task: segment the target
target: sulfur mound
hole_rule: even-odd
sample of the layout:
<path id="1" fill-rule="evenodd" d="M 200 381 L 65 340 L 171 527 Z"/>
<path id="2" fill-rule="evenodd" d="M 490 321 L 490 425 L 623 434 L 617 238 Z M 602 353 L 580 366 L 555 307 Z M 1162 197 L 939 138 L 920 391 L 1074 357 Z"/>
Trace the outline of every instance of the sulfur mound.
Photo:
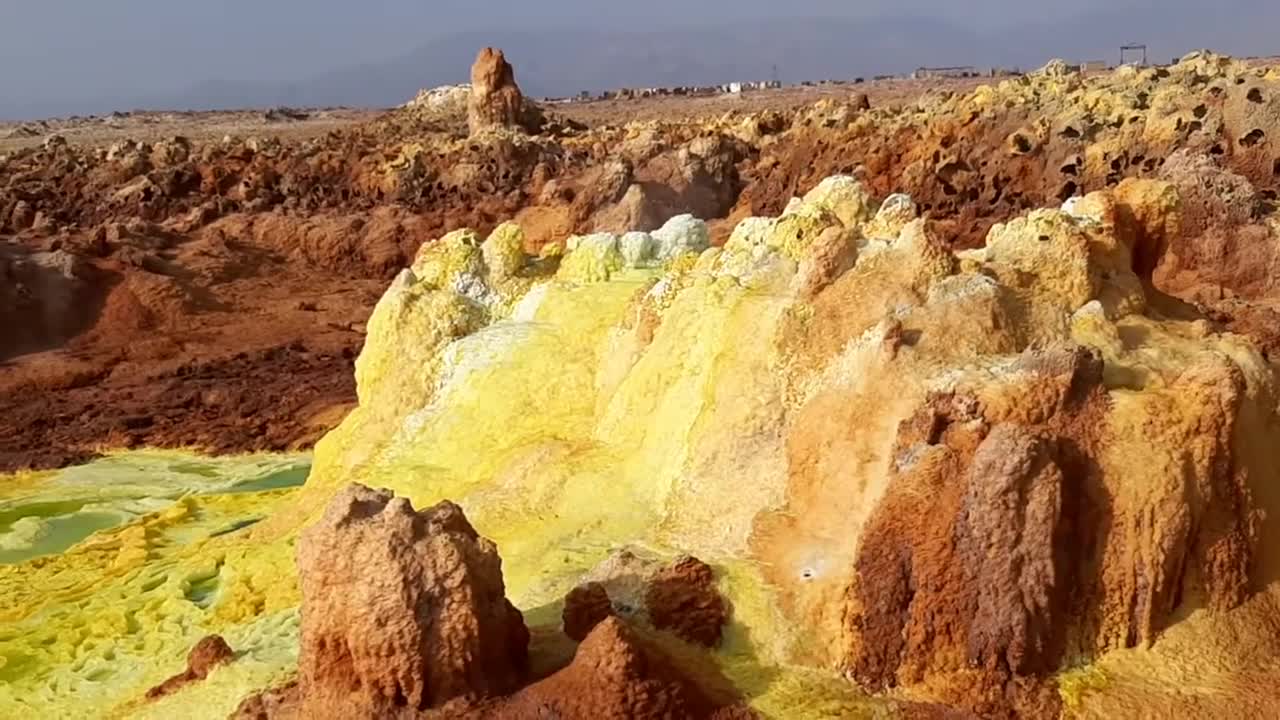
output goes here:
<path id="1" fill-rule="evenodd" d="M 722 708 L 736 708 L 737 717 L 751 716 L 722 681 L 709 686 L 688 676 L 678 661 L 615 617 L 605 618 L 588 631 L 570 664 L 549 677 L 515 692 L 525 682 L 530 638 L 520 613 L 505 599 L 499 558 L 492 543 L 479 537 L 456 505 L 445 502 L 421 512 L 389 493 L 353 484 L 333 499 L 320 522 L 303 532 L 297 553 L 303 593 L 302 644 L 297 681 L 245 699 L 235 714 L 241 719 L 386 717 L 409 718 L 535 717 L 550 713 L 563 718 L 632 717 L 711 717 Z M 191 678 L 203 678 L 207 672 L 200 660 L 204 641 L 192 652 Z M 699 567 L 687 561 L 665 571 L 668 576 L 699 575 Z M 181 675 L 157 689 L 156 695 L 171 692 L 190 680 Z"/>
<path id="2" fill-rule="evenodd" d="M 1280 472 L 1271 458 L 1280 434 L 1276 371 L 1253 341 L 1155 287 L 1182 251 L 1185 171 L 1173 166 L 1169 180 L 1131 180 L 993 224 L 978 247 L 958 250 L 922 203 L 901 195 L 879 196 L 852 174 L 825 179 L 774 217 L 743 217 L 720 247 L 700 220 L 681 216 L 648 233 L 572 235 L 559 252 L 528 256 L 513 225 L 489 235 L 461 229 L 422 249 L 377 303 L 355 371 L 360 406 L 319 443 L 307 485 L 263 521 L 167 561 L 175 575 L 214 555 L 227 585 L 196 617 L 234 640 L 258 637 L 265 614 L 302 603 L 297 684 L 257 697 L 244 712 L 458 713 L 574 716 L 739 713 L 738 696 L 765 717 L 857 716 L 896 711 L 987 717 L 1119 716 L 1148 705 L 1166 716 L 1264 715 L 1276 699 L 1280 604 Z M 99 564 L 145 561 L 149 525 L 133 525 L 126 550 L 100 549 Z M 194 708 L 235 665 L 164 700 Z M 1187 194 L 1197 217 L 1250 222 L 1233 202 L 1215 209 Z M 1054 69 L 1026 82 L 1074 87 L 1079 75 Z M 31 642 L 22 652 L 53 668 L 57 649 Z M 298 537 L 298 586 L 293 586 L 284 549 Z M 111 606 L 91 598 L 84 607 L 110 618 Z M 281 681 L 244 680 L 243 694 Z M 561 626 L 582 643 L 573 658 Z M 39 621 L 20 616 L 18 636 Z"/>
<path id="3" fill-rule="evenodd" d="M 299 509 L 326 497 L 338 469 L 361 457 L 363 470 L 426 502 L 453 493 L 509 548 L 513 585 L 539 600 L 579 576 L 587 585 L 570 595 L 562 616 L 576 638 L 616 615 L 640 617 L 703 644 L 716 644 L 715 617 L 725 616 L 704 566 L 687 560 L 657 577 L 686 577 L 677 593 L 657 594 L 652 562 L 623 553 L 582 574 L 573 539 L 585 529 L 612 544 L 636 541 L 708 555 L 726 569 L 736 620 L 767 640 L 752 652 L 844 671 L 868 691 L 900 687 L 981 716 L 1057 713 L 1061 708 L 1056 678 L 1072 661 L 1101 662 L 1115 651 L 1155 644 L 1189 603 L 1228 615 L 1263 581 L 1265 490 L 1276 474 L 1260 453 L 1274 420 L 1272 371 L 1248 340 L 1216 331 L 1204 319 L 1168 317 L 1151 305 L 1146 285 L 1178 222 L 1178 192 L 1165 182 L 1137 181 L 994 226 L 981 249 L 953 252 L 904 196 L 878 206 L 856 179 L 827 179 L 779 217 L 744 219 L 723 247 L 699 250 L 699 243 L 596 235 L 571 240 L 555 278 L 538 281 L 510 315 L 436 346 L 393 329 L 376 333 L 365 354 L 424 358 L 427 394 L 360 408 L 324 443 Z M 456 283 L 397 289 L 436 309 L 467 291 Z M 397 480 L 410 465 L 433 468 L 430 486 Z M 407 386 L 365 373 L 361 394 Z M 741 592 L 743 583 L 774 588 L 764 604 Z M 539 539 L 519 532 L 537 516 Z"/>

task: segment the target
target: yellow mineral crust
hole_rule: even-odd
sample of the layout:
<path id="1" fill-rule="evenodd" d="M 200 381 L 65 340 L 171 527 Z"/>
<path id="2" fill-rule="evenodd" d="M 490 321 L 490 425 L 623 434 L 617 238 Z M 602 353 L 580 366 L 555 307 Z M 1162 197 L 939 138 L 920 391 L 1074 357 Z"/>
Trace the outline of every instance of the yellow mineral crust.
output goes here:
<path id="1" fill-rule="evenodd" d="M 294 664 L 298 599 L 291 543 L 340 488 L 353 481 L 392 489 L 420 508 L 450 498 L 501 551 L 507 592 L 534 631 L 534 654 L 557 633 L 562 597 L 616 550 L 630 547 L 661 558 L 692 552 L 715 567 L 734 614 L 717 659 L 754 706 L 770 718 L 871 716 L 888 708 L 842 676 L 888 678 L 908 697 L 955 699 L 950 689 L 969 674 L 965 647 L 914 637 L 899 668 L 864 655 L 877 642 L 872 625 L 878 577 L 865 573 L 880 550 L 919 541 L 897 523 L 950 517 L 949 487 L 929 479 L 964 475 L 988 431 L 1050 454 L 1064 470 L 1035 476 L 1035 482 L 1068 483 L 1077 459 L 1088 469 L 1090 500 L 1112 513 L 1107 534 L 1090 534 L 1097 576 L 1076 578 L 1089 605 L 1054 615 L 1067 648 L 1046 657 L 1069 713 L 1107 718 L 1198 676 L 1208 697 L 1162 698 L 1171 715 L 1244 691 L 1225 668 L 1244 667 L 1253 650 L 1216 638 L 1166 664 L 1160 660 L 1219 628 L 1274 637 L 1277 535 L 1264 510 L 1280 511 L 1276 472 L 1267 452 L 1277 438 L 1275 377 L 1248 340 L 1214 332 L 1203 320 L 1166 318 L 1151 308 L 1134 265 L 1135 236 L 1115 218 L 1143 218 L 1149 228 L 1175 209 L 1163 188 L 1090 195 L 1067 209 L 1036 211 L 993 228 L 984 248 L 955 255 L 901 195 L 881 209 L 854 178 L 830 178 L 778 219 L 748 218 L 724 246 L 693 255 L 706 229 L 681 220 L 679 238 L 594 235 L 569 241 L 561 258 L 525 258 L 513 225 L 485 240 L 461 230 L 428 247 L 393 283 L 375 309 L 356 372 L 360 406 L 318 444 L 307 484 L 296 492 L 184 497 L 46 558 L 0 568 L 0 716 L 224 717 L 241 697 L 274 681 Z M 177 671 L 193 641 L 219 631 L 242 656 L 201 682 L 153 704 L 142 702 L 144 689 Z M 1016 580 L 1051 600 L 1073 591 L 1049 578 Z M 1081 92 L 1072 78 L 1054 76 L 1041 92 Z M 245 530 L 213 534 L 246 514 L 268 516 Z M 975 590 L 978 615 L 947 622 L 980 622 L 993 596 Z M 979 480 L 964 505 L 987 513 Z M 1085 490 L 1036 485 L 1040 498 Z M 1022 92 L 1016 83 L 980 97 Z M 926 557 L 904 572 L 925 572 Z"/>

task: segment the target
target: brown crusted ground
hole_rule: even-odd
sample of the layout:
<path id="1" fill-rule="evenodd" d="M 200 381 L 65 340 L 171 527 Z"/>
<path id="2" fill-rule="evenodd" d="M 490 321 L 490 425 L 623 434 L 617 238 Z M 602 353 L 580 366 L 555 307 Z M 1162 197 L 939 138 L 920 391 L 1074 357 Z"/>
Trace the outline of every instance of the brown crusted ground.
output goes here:
<path id="1" fill-rule="evenodd" d="M 339 420 L 355 399 L 351 365 L 363 341 L 363 324 L 383 285 L 380 273 L 358 268 L 345 250 L 328 253 L 329 264 L 303 259 L 305 241 L 283 252 L 271 242 L 296 238 L 265 233 L 261 242 L 240 230 L 241 220 L 233 217 L 219 223 L 235 232 L 231 239 L 215 225 L 192 236 L 172 236 L 145 226 L 113 233 L 104 258 L 77 256 L 73 278 L 54 275 L 43 298 L 37 296 L 5 318 L 0 346 L 8 350 L 0 370 L 0 468 L 53 467 L 84 461 L 102 447 L 189 446 L 215 451 L 286 450 L 308 447 Z M 45 306 L 66 307 L 65 314 L 39 313 L 42 298 Z M 348 233 L 325 228 L 320 236 L 333 241 Z M 62 334 L 73 337 L 59 348 L 44 349 Z M 39 268 L 27 254 L 14 265 Z M 63 305 L 48 302 L 59 293 L 67 295 Z"/>
<path id="2" fill-rule="evenodd" d="M 168 679 L 161 684 L 148 690 L 145 696 L 149 699 L 156 699 L 173 693 L 192 683 L 204 680 L 215 667 L 234 661 L 235 653 L 220 635 L 209 635 L 197 642 L 188 655 L 187 667 L 183 672 Z"/>
<path id="3" fill-rule="evenodd" d="M 155 123 L 122 119 L 120 135 L 78 133 L 73 122 L 49 127 L 68 133 L 3 151 L 0 160 L 0 413 L 0 471 L 78 463 L 103 445 L 195 446 L 213 451 L 305 447 L 336 422 L 353 401 L 349 361 L 360 345 L 362 325 L 385 282 L 414 255 L 419 245 L 463 225 L 485 231 L 514 216 L 533 249 L 574 232 L 652 228 L 681 211 L 713 219 L 713 240 L 722 242 L 737 218 L 775 213 L 826 175 L 858 174 L 877 196 L 906 191 L 936 222 L 944 244 L 977 245 L 994 222 L 1135 176 L 1167 177 L 1185 191 L 1204 173 L 1188 163 L 1210 158 L 1227 189 L 1252 185 L 1254 194 L 1202 197 L 1185 230 L 1158 249 L 1173 259 L 1155 272 L 1156 283 L 1272 349 L 1280 346 L 1280 313 L 1271 306 L 1270 247 L 1257 217 L 1280 193 L 1276 82 L 1254 79 L 1205 91 L 1193 73 L 1177 96 L 1179 125 L 1146 130 L 1130 117 L 1104 123 L 1057 96 L 986 112 L 964 98 L 973 81 L 926 84 L 899 81 L 709 98 L 556 106 L 539 135 L 495 131 L 467 139 L 466 110 L 396 110 L 371 119 L 332 114 L 333 126 L 259 121 L 248 126 L 258 137 L 213 135 L 214 116 L 190 138 L 157 136 Z M 1153 73 L 1127 89 L 1135 118 L 1170 79 Z M 627 127 L 616 124 L 631 117 L 661 119 Z M 181 368 L 201 379 L 198 398 Z M 1185 148 L 1194 160 L 1165 162 Z M 124 132 L 149 139 L 145 144 L 121 140 Z M 1173 117 L 1152 112 L 1150 124 Z M 179 131 L 193 121 L 176 115 Z"/>

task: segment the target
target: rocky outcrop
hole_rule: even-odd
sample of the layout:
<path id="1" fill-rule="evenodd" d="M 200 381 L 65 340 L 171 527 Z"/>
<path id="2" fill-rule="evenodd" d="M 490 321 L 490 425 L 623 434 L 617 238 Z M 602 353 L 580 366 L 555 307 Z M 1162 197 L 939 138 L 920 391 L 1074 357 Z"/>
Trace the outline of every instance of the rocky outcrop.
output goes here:
<path id="1" fill-rule="evenodd" d="M 650 580 L 645 599 L 645 604 L 649 619 L 656 629 L 668 631 L 689 642 L 707 647 L 714 647 L 720 643 L 722 631 L 728 616 L 727 607 L 716 586 L 712 567 L 695 558 L 685 557 L 660 571 Z"/>
<path id="2" fill-rule="evenodd" d="M 866 686 L 879 689 L 918 682 L 939 672 L 979 672 L 994 688 L 978 691 L 973 677 L 951 702 L 987 716 L 1000 711 L 987 698 L 1002 697 L 1011 678 L 1050 672 L 1058 667 L 1072 623 L 1070 616 L 1088 567 L 1097 560 L 1071 551 L 1072 533 L 1087 532 L 1080 502 L 1098 480 L 1086 456 L 1098 448 L 1095 432 L 1105 408 L 1099 359 L 1083 350 L 1058 350 L 1021 357 L 1027 384 L 1003 390 L 1009 401 L 1021 404 L 992 413 L 978 396 L 936 395 L 900 426 L 893 453 L 896 471 L 863 536 L 845 615 L 845 664 Z M 931 497 L 931 512 L 923 514 L 909 510 L 919 497 Z"/>
<path id="3" fill-rule="evenodd" d="M 216 667 L 230 663 L 235 659 L 235 653 L 221 636 L 211 635 L 200 640 L 191 650 L 187 658 L 187 667 L 183 672 L 172 677 L 146 692 L 147 699 L 156 699 L 179 691 L 188 685 L 205 679 Z"/>

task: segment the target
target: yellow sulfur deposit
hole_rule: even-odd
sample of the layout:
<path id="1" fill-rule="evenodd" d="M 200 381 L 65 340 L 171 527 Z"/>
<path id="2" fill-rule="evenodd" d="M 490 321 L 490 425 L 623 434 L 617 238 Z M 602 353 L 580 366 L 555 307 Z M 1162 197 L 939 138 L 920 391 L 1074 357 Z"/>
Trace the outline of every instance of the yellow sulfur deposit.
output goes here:
<path id="1" fill-rule="evenodd" d="M 624 547 L 663 558 L 691 552 L 714 566 L 734 614 L 717 662 L 757 710 L 778 718 L 881 716 L 894 706 L 854 684 L 897 688 L 892 697 L 955 700 L 958 687 L 982 686 L 964 653 L 1005 642 L 982 619 L 1006 606 L 990 589 L 1011 584 L 1035 606 L 1020 625 L 1065 645 L 1031 658 L 1058 673 L 1065 712 L 1089 716 L 1182 683 L 1189 672 L 1236 667 L 1252 657 L 1223 644 L 1184 657 L 1175 674 L 1153 659 L 1211 627 L 1265 628 L 1278 539 L 1262 510 L 1279 507 L 1267 441 L 1276 438 L 1275 378 L 1248 340 L 1151 309 L 1122 222 L 1176 211 L 1163 185 L 1092 195 L 1063 210 L 1041 210 L 994 227 L 984 248 L 955 254 L 902 195 L 880 209 L 853 177 L 828 180 L 777 219 L 747 219 L 723 248 L 705 249 L 706 228 L 687 218 L 646 237 L 600 234 L 573 239 L 562 259 L 525 257 L 513 225 L 486 240 L 462 230 L 427 248 L 392 284 L 374 311 L 356 370 L 360 407 L 317 445 L 305 487 L 273 490 L 299 473 L 300 461 L 260 458 L 207 461 L 164 455 L 127 455 L 5 487 L 0 528 L 0 717 L 225 717 L 247 693 L 279 681 L 295 664 L 299 599 L 291 549 L 295 536 L 347 482 L 390 488 L 420 508 L 450 498 L 500 549 L 508 594 L 533 629 L 535 657 L 558 631 L 562 598 L 589 572 Z M 1007 541 L 1031 565 L 1078 541 L 1037 535 L 1034 528 L 1075 527 L 1076 538 L 1094 538 L 1093 577 L 1066 565 L 1034 576 L 971 556 L 967 564 L 901 524 L 954 518 L 954 544 Z M 887 667 L 876 654 L 883 567 L 950 586 L 972 612 L 927 605 L 925 582 L 890 636 L 910 641 Z M 188 647 L 215 631 L 242 655 L 204 681 L 155 703 L 142 700 L 145 690 L 179 670 Z M 998 450 L 990 438 L 1004 438 L 1045 472 L 1024 477 L 1013 469 L 973 470 Z M 1013 518 L 983 494 L 1002 471 L 1034 516 Z M 1076 503 L 1085 495 L 1110 509 L 1110 534 L 1103 537 Z M 916 638 L 912 622 L 931 613 L 946 630 Z M 971 564 L 983 575 L 956 579 L 945 572 Z M 1056 605 L 1067 597 L 1088 598 L 1081 608 Z M 1213 692 L 1239 692 L 1224 680 Z"/>

